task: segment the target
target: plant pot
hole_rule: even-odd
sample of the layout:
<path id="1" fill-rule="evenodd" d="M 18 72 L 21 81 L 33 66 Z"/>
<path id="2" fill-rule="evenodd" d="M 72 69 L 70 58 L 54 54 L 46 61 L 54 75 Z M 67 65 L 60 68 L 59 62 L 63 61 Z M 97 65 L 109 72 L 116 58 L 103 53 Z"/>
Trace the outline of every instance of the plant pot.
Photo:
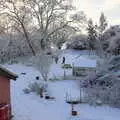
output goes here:
<path id="1" fill-rule="evenodd" d="M 39 76 L 36 76 L 36 80 L 39 80 Z"/>
<path id="2" fill-rule="evenodd" d="M 77 116 L 77 111 L 72 110 L 74 111 L 72 111 L 72 116 Z"/>
<path id="3" fill-rule="evenodd" d="M 50 96 L 45 96 L 45 99 L 50 99 Z"/>

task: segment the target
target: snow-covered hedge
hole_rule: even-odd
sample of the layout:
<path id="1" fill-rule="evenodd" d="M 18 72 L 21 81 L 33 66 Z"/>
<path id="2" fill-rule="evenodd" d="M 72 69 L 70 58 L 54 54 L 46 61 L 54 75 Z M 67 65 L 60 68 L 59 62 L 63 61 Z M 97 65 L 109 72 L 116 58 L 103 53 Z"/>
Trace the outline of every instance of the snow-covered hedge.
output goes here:
<path id="1" fill-rule="evenodd" d="M 66 46 L 67 44 L 67 48 L 70 48 L 79 50 L 83 50 L 88 49 L 88 47 L 87 36 L 83 35 L 79 35 L 71 37 L 69 42 L 67 42 Z"/>

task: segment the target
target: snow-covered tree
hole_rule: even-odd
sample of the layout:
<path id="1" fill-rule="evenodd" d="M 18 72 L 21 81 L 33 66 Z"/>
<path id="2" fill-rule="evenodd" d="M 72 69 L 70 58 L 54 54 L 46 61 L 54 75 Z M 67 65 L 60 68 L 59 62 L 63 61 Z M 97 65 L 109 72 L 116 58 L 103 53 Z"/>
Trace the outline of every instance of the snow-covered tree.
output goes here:
<path id="1" fill-rule="evenodd" d="M 41 74 L 43 80 L 47 82 L 48 80 L 48 76 L 50 69 L 50 67 L 53 61 L 52 57 L 48 55 L 41 54 L 38 56 L 33 56 L 29 62 L 31 62 L 33 66 L 39 70 Z"/>
<path id="2" fill-rule="evenodd" d="M 98 38 L 100 42 L 101 46 L 102 47 L 100 47 L 102 52 L 104 52 L 105 45 L 106 43 L 104 41 L 104 35 L 103 35 L 108 25 L 106 18 L 103 12 L 102 12 L 100 17 L 99 20 L 99 24 L 97 26 Z"/>
<path id="3" fill-rule="evenodd" d="M 71 40 L 67 41 L 66 46 L 67 44 L 67 48 L 69 48 L 81 50 L 89 49 L 89 45 L 87 40 L 87 36 L 83 34 L 78 35 L 74 36 L 73 36 L 69 38 Z"/>
<path id="4" fill-rule="evenodd" d="M 88 24 L 87 30 L 88 34 L 88 39 L 89 45 L 91 49 L 96 49 L 96 46 L 95 48 L 97 34 L 96 28 L 94 24 L 93 23 L 92 19 L 89 19 Z"/>
<path id="5" fill-rule="evenodd" d="M 97 53 L 100 57 L 105 57 L 106 55 L 106 54 L 103 48 L 104 48 L 103 41 L 103 33 L 105 32 L 107 25 L 106 16 L 105 18 L 104 13 L 101 13 L 100 20 L 99 21 L 99 25 L 95 24 L 97 25 L 94 25 L 92 20 L 89 20 L 88 23 L 88 29 L 87 27 L 88 34 L 88 38 L 90 46 L 92 49 L 96 49 Z"/>
<path id="6" fill-rule="evenodd" d="M 0 1 L 1 9 L 1 14 L 6 15 L 11 23 L 11 27 L 13 27 L 20 32 L 23 33 L 24 36 L 27 42 L 30 49 L 34 56 L 36 54 L 31 42 L 29 37 L 27 27 L 29 22 L 29 27 L 30 25 L 30 20 L 31 20 L 29 12 L 30 9 L 29 9 L 25 0 L 20 0 L 22 1 L 16 0 L 2 0 Z"/>
<path id="7" fill-rule="evenodd" d="M 106 28 L 108 24 L 105 16 L 103 12 L 102 11 L 99 21 L 99 26 L 98 27 L 100 35 L 102 35 L 106 29 Z"/>
<path id="8" fill-rule="evenodd" d="M 37 29 L 38 29 L 40 36 L 41 34 L 40 40 L 41 48 L 45 48 L 49 39 L 48 38 L 56 32 L 57 32 L 62 29 L 66 27 L 67 25 L 68 27 L 69 22 L 72 22 L 68 20 L 67 19 L 67 15 L 69 11 L 73 8 L 72 6 L 67 3 L 70 1 L 66 0 L 27 0 L 27 2 L 30 7 L 31 11 L 31 15 L 33 16 L 35 23 L 36 25 L 37 23 Z M 56 23 L 57 27 L 53 27 Z"/>
<path id="9" fill-rule="evenodd" d="M 84 11 L 79 11 L 75 13 L 70 15 L 70 18 L 74 21 L 72 23 L 74 26 L 74 28 L 73 28 L 76 32 L 77 33 L 78 31 L 79 35 L 81 31 L 82 32 L 87 29 L 87 17 Z"/>
<path id="10" fill-rule="evenodd" d="M 1 39 L 3 40 L 0 40 L 0 44 L 1 44 L 3 45 L 0 52 L 0 54 L 1 52 L 0 57 L 2 61 L 7 61 L 13 59 L 17 57 L 24 56 L 28 56 L 32 53 L 29 51 L 29 47 L 24 37 L 18 35 L 8 34 L 3 34 L 5 35 L 1 35 Z M 5 42 L 2 42 L 3 41 Z M 5 44 L 2 44 L 3 43 Z"/>
<path id="11" fill-rule="evenodd" d="M 120 45 L 120 41 L 119 43 L 120 39 L 119 41 L 120 37 L 120 34 L 119 36 L 120 32 L 120 26 L 118 25 L 114 25 L 116 26 L 112 26 L 103 33 L 103 42 L 102 40 L 104 50 L 112 54 L 115 54 L 117 51 L 118 55 L 120 53 L 119 51 Z"/>

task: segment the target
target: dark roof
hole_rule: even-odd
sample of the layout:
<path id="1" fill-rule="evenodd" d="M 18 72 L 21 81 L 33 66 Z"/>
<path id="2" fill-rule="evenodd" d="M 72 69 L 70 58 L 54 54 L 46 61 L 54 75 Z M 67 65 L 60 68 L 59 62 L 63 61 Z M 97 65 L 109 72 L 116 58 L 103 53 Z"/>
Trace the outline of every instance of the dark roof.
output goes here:
<path id="1" fill-rule="evenodd" d="M 10 79 L 16 80 L 16 79 L 18 76 L 7 69 L 0 65 L 0 75 L 3 76 L 8 77 Z"/>

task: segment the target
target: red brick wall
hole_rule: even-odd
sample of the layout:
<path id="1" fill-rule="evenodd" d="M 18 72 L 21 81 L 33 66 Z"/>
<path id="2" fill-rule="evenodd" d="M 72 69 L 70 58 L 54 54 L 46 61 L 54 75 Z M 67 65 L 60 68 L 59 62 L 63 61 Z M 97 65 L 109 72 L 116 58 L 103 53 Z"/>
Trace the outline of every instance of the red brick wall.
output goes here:
<path id="1" fill-rule="evenodd" d="M 0 103 L 5 103 L 10 104 L 10 80 L 7 78 L 0 76 Z"/>

